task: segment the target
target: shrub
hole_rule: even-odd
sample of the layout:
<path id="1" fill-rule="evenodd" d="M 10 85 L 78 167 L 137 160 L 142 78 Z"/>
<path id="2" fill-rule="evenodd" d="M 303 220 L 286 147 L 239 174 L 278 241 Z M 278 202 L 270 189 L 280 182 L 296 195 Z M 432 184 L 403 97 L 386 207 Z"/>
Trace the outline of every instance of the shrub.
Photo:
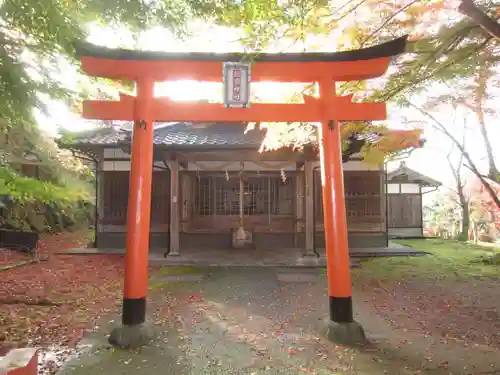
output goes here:
<path id="1" fill-rule="evenodd" d="M 6 229 L 43 232 L 48 231 L 57 232 L 77 226 L 88 225 L 92 220 L 94 210 L 89 185 L 80 181 L 76 180 L 63 186 L 30 178 L 20 176 L 10 168 L 0 166 L 0 227 Z"/>

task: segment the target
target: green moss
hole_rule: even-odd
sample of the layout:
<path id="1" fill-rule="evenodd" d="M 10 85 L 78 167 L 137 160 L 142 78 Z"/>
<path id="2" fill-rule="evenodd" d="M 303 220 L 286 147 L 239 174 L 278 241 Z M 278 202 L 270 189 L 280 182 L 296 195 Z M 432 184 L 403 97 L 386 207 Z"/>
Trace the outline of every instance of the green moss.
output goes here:
<path id="1" fill-rule="evenodd" d="M 500 267 L 496 264 L 489 264 L 484 260 L 495 257 L 500 253 L 500 249 L 479 246 L 456 241 L 431 239 L 416 239 L 414 240 L 404 240 L 396 241 L 397 243 L 430 253 L 431 255 L 415 257 L 403 257 L 381 258 L 365 261 L 362 267 L 353 271 L 353 275 L 358 276 L 368 275 L 375 276 L 381 279 L 398 279 L 415 277 L 436 279 L 451 278 L 484 277 L 500 277 Z"/>
<path id="2" fill-rule="evenodd" d="M 165 280 L 165 277 L 172 276 L 181 276 L 185 275 L 198 274 L 204 272 L 205 268 L 193 266 L 194 267 L 162 267 L 160 270 L 150 282 L 149 290 L 153 291 L 154 290 L 162 289 L 166 287 L 171 287 L 175 285 L 183 285 L 183 284 L 195 282 L 190 280 Z"/>
<path id="3" fill-rule="evenodd" d="M 162 267 L 160 271 L 160 275 L 164 276 L 171 275 L 182 275 L 199 273 L 205 269 L 202 267 L 192 266 L 188 266 L 186 267 Z"/>

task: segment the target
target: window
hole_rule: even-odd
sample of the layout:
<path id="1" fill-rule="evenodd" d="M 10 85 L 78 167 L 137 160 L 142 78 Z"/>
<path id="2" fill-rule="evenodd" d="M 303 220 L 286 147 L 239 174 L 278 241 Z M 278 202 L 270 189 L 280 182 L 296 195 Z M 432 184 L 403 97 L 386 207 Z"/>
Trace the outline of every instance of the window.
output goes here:
<path id="1" fill-rule="evenodd" d="M 399 194 L 400 192 L 400 184 L 390 183 L 387 186 L 387 193 L 390 194 Z"/>
<path id="2" fill-rule="evenodd" d="M 346 171 L 344 174 L 344 184 L 346 208 L 346 214 L 348 222 L 356 222 L 361 223 L 366 222 L 381 221 L 382 198 L 380 194 L 381 182 L 381 177 L 380 172 L 376 171 Z M 324 214 L 322 196 L 323 197 L 320 171 L 317 171 L 315 175 L 315 218 L 318 222 L 322 222 L 324 218 Z"/>
<path id="3" fill-rule="evenodd" d="M 117 172 L 101 171 L 101 177 L 100 181 L 103 185 L 103 198 L 103 217 L 99 218 L 102 224 L 119 225 L 125 225 L 127 218 L 127 210 L 129 187 L 129 173 L 122 171 Z"/>
<path id="4" fill-rule="evenodd" d="M 244 215 L 293 215 L 294 195 L 294 176 L 289 176 L 284 183 L 279 174 L 274 175 L 250 176 L 246 173 L 243 178 L 243 211 Z M 214 215 L 239 215 L 240 211 L 240 182 L 238 176 L 231 176 L 228 181 L 225 176 L 195 176 L 195 213 L 202 216 Z"/>

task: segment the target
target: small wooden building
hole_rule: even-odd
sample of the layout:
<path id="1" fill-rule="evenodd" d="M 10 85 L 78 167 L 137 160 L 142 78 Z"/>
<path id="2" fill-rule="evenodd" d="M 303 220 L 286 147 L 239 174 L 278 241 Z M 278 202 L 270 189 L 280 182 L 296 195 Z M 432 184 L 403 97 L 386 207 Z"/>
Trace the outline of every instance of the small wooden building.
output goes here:
<path id="1" fill-rule="evenodd" d="M 409 168 L 403 161 L 397 169 L 387 174 L 387 207 L 388 231 L 389 237 L 395 238 L 424 237 L 422 194 L 437 189 L 442 183 L 419 173 Z"/>
<path id="2" fill-rule="evenodd" d="M 299 151 L 288 149 L 258 153 L 266 132 L 258 129 L 245 132 L 246 124 L 195 124 L 177 123 L 155 127 L 151 225 L 151 249 L 159 251 L 181 252 L 194 248 L 211 248 L 228 249 L 232 247 L 232 234 L 241 224 L 250 235 L 251 246 L 260 249 L 289 248 L 302 248 L 311 253 L 315 244 L 318 249 L 324 247 L 321 187 L 318 151 L 314 143 Z M 128 188 L 130 164 L 130 131 L 116 130 L 109 128 L 78 137 L 71 147 L 94 157 L 98 162 L 98 213 L 97 246 L 103 248 L 125 248 Z M 351 152 L 344 160 L 344 171 L 350 248 L 386 247 L 388 239 L 386 220 L 385 175 L 383 166 L 369 167 Z"/>

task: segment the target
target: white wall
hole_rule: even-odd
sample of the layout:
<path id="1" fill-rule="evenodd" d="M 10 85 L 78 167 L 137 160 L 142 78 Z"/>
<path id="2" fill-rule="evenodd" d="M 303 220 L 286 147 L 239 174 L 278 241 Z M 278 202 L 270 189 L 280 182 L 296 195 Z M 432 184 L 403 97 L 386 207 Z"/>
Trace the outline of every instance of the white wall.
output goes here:
<path id="1" fill-rule="evenodd" d="M 420 188 L 419 184 L 415 183 L 388 183 L 388 194 L 419 194 L 420 192 Z"/>

